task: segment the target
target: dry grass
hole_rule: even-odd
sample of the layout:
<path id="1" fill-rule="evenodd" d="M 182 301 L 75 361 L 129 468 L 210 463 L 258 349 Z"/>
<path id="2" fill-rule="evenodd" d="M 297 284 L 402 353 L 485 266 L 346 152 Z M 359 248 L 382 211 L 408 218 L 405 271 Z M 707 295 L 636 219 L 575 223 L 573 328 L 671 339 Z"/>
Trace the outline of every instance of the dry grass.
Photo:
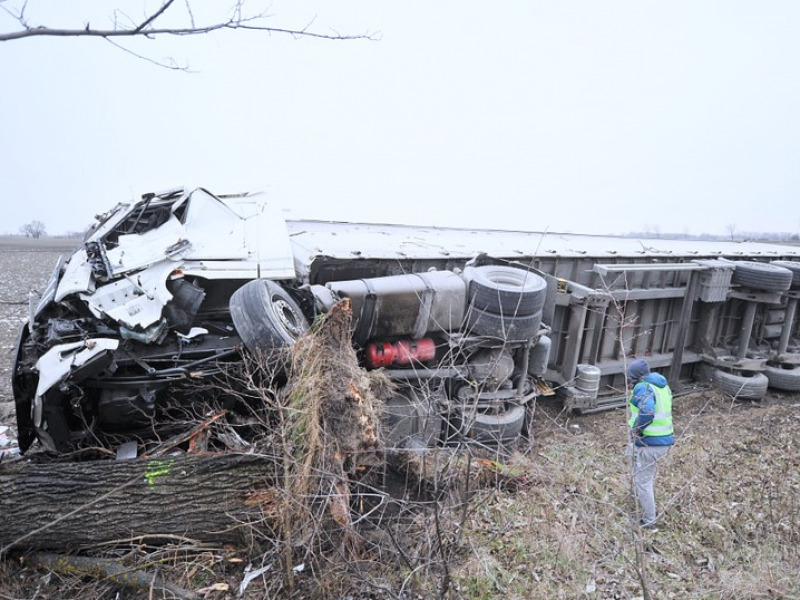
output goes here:
<path id="1" fill-rule="evenodd" d="M 633 524 L 633 501 L 629 493 L 628 472 L 624 456 L 625 438 L 622 412 L 573 419 L 540 417 L 533 453 L 516 457 L 516 468 L 522 472 L 517 493 L 491 492 L 482 508 L 483 518 L 470 522 L 473 556 L 463 562 L 459 585 L 469 598 L 625 598 L 642 596 L 635 569 L 634 538 L 644 534 L 648 575 L 655 598 L 800 598 L 798 539 L 800 535 L 798 496 L 800 489 L 800 419 L 795 398 L 766 401 L 765 405 L 732 403 L 712 391 L 677 400 L 676 411 L 679 441 L 661 468 L 656 492 L 661 514 L 659 532 L 642 534 Z"/>
<path id="2" fill-rule="evenodd" d="M 408 486 L 380 465 L 349 489 L 351 513 L 342 530 L 357 536 L 356 552 L 327 571 L 308 567 L 297 571 L 293 598 L 334 598 L 471 599 L 634 598 L 643 596 L 634 564 L 636 529 L 624 451 L 627 435 L 622 411 L 572 418 L 561 413 L 559 405 L 546 401 L 537 406 L 532 441 L 511 456 L 492 456 L 493 461 L 479 462 L 464 448 L 449 449 L 436 457 L 442 466 L 429 487 Z M 735 402 L 712 391 L 675 399 L 675 415 L 678 443 L 661 468 L 656 490 L 661 516 L 661 531 L 643 535 L 650 585 L 656 599 L 800 599 L 800 499 L 800 397 L 771 395 L 759 403 Z M 247 567 L 273 566 L 249 585 L 244 597 L 252 599 L 289 597 L 281 584 L 280 535 L 266 526 L 253 532 L 255 550 L 187 548 L 178 543 L 151 547 L 134 541 L 109 553 L 135 568 L 156 569 L 160 576 L 212 599 L 233 598 Z M 164 592 L 131 592 L 107 581 L 44 573 L 12 559 L 0 561 L 0 599 L 165 598 Z M 4 304 L 0 316 L 11 325 L 0 329 L 3 356 L 0 372 L 8 374 L 14 338 L 27 310 L 27 287 L 43 284 L 53 266 L 55 250 L 31 253 L 0 247 Z M 335 523 L 340 514 L 323 504 L 316 518 Z M 320 455 L 326 444 L 300 448 L 298 458 Z M 0 400 L 11 401 L 7 376 L 0 386 Z M 326 462 L 335 482 L 343 482 L 345 469 L 333 470 Z M 346 372 L 340 382 L 357 381 L 362 374 Z M 323 380 L 307 378 L 307 395 Z M 13 425 L 10 411 L 0 408 L 5 424 Z M 297 547 L 294 558 L 305 556 L 305 548 Z M 356 447 L 342 444 L 345 455 Z"/>
<path id="3" fill-rule="evenodd" d="M 635 528 L 624 451 L 626 435 L 622 411 L 570 418 L 554 404 L 539 403 L 532 444 L 509 456 L 463 461 L 466 449 L 451 449 L 442 455 L 461 456 L 461 461 L 446 461 L 438 492 L 416 498 L 396 488 L 394 495 L 395 511 L 386 511 L 380 519 L 348 524 L 359 538 L 358 550 L 332 571 L 298 572 L 293 596 L 274 595 L 281 574 L 277 566 L 264 578 L 253 581 L 244 597 L 454 598 L 485 599 L 587 598 L 602 599 L 642 597 L 635 566 L 634 540 L 642 534 L 653 598 L 706 599 L 799 599 L 800 483 L 800 416 L 797 398 L 771 396 L 760 403 L 735 403 L 711 391 L 677 399 L 675 410 L 679 441 L 661 468 L 657 489 L 661 530 L 643 534 Z M 261 555 L 174 553 L 175 560 L 159 572 L 181 586 L 195 590 L 225 583 L 229 590 L 208 591 L 208 598 L 232 598 L 248 562 L 255 568 L 265 564 Z M 0 598 L 84 598 L 89 585 L 94 598 L 115 598 L 118 588 L 110 584 L 41 573 L 8 562 L 0 565 Z M 481 468 L 482 476 L 464 477 L 465 468 Z M 359 515 L 359 499 L 353 495 L 353 516 Z M 438 493 L 451 483 L 457 493 Z M 127 592 L 125 598 L 148 597 Z M 243 562 L 228 560 L 237 555 Z"/>

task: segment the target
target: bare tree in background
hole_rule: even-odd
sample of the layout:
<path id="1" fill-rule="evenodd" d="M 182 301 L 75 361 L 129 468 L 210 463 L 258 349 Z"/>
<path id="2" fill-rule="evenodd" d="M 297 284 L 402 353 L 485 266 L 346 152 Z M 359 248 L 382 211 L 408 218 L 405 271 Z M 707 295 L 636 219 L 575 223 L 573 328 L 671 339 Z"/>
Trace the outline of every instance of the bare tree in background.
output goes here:
<path id="1" fill-rule="evenodd" d="M 31 222 L 24 225 L 20 228 L 20 232 L 27 237 L 37 239 L 42 237 L 46 235 L 46 225 L 41 221 L 35 220 Z"/>
<path id="2" fill-rule="evenodd" d="M 730 241 L 735 241 L 735 235 L 736 229 L 737 227 L 735 223 L 730 223 L 732 224 L 727 224 L 725 227 L 730 237 Z"/>
<path id="3" fill-rule="evenodd" d="M 0 0 L 0 10 L 10 16 L 19 27 L 14 31 L 0 31 L 0 42 L 36 37 L 91 37 L 102 38 L 124 51 L 167 68 L 182 70 L 187 69 L 172 62 L 164 63 L 152 60 L 119 45 L 114 40 L 118 38 L 152 38 L 167 36 L 187 36 L 207 34 L 218 30 L 248 30 L 274 34 L 285 34 L 297 37 L 309 37 L 333 40 L 376 39 L 374 34 L 344 35 L 334 31 L 326 33 L 310 29 L 311 23 L 299 29 L 272 26 L 267 23 L 274 16 L 264 11 L 251 11 L 245 7 L 245 0 L 235 0 L 230 7 L 209 22 L 196 17 L 191 0 L 161 0 L 155 9 L 147 10 L 144 2 L 141 16 L 134 17 L 119 9 L 113 9 L 108 27 L 99 29 L 86 20 L 81 28 L 64 28 L 32 23 L 26 13 L 29 3 L 25 0 L 10 8 L 6 0 Z"/>

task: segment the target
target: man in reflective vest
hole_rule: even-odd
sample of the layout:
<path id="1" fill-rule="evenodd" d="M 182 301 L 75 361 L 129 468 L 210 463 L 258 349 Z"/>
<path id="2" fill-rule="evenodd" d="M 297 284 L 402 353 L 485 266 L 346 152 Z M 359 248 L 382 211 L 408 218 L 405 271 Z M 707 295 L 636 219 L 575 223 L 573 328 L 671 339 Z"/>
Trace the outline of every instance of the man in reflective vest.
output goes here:
<path id="1" fill-rule="evenodd" d="M 656 510 L 654 492 L 654 484 L 657 472 L 657 463 L 667 455 L 670 448 L 675 442 L 672 418 L 672 392 L 665 377 L 658 373 L 651 373 L 648 363 L 640 358 L 631 362 L 627 370 L 628 383 L 633 386 L 629 400 L 630 418 L 628 423 L 633 444 L 633 479 L 638 501 L 642 511 L 641 526 L 648 528 L 655 528 L 656 520 Z"/>

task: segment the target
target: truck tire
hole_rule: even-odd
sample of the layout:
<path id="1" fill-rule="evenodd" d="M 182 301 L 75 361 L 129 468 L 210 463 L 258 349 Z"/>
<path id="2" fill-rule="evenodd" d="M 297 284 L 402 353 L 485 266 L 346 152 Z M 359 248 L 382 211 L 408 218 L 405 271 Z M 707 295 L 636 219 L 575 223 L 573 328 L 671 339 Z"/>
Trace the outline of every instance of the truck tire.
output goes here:
<path id="1" fill-rule="evenodd" d="M 532 339 L 538 332 L 542 317 L 541 309 L 535 314 L 524 316 L 503 316 L 484 310 L 480 310 L 470 306 L 467 311 L 466 326 L 468 335 L 484 336 L 506 341 L 522 341 Z"/>
<path id="2" fill-rule="evenodd" d="M 473 308 L 507 316 L 528 316 L 541 311 L 545 301 L 547 284 L 543 278 L 536 274 L 521 269 L 505 266 L 486 265 L 479 267 L 469 267 L 465 269 L 464 276 L 468 283 L 468 302 Z"/>
<path id="3" fill-rule="evenodd" d="M 443 421 L 442 416 L 439 412 L 438 402 L 444 398 L 442 393 L 432 390 L 420 390 L 412 388 L 401 388 L 385 401 L 382 413 L 381 423 L 384 430 L 384 439 L 387 449 L 395 449 L 420 445 L 433 448 L 440 440 Z"/>
<path id="4" fill-rule="evenodd" d="M 785 268 L 792 272 L 792 280 L 791 289 L 800 289 L 800 261 L 795 261 L 779 260 L 777 261 L 771 261 L 770 264 Z"/>
<path id="5" fill-rule="evenodd" d="M 298 338 L 309 330 L 309 324 L 295 300 L 278 284 L 269 280 L 259 279 L 248 282 L 232 295 L 229 306 L 234 325 L 245 346 L 252 352 L 270 353 L 274 349 L 293 345 Z"/>
<path id="6" fill-rule="evenodd" d="M 790 289 L 793 279 L 792 271 L 784 267 L 769 263 L 742 261 L 734 261 L 735 269 L 732 275 L 732 283 L 757 290 L 782 292 Z"/>
<path id="7" fill-rule="evenodd" d="M 769 383 L 767 376 L 762 373 L 756 373 L 751 376 L 738 375 L 727 372 L 720 369 L 715 369 L 713 373 L 713 383 L 723 393 L 738 399 L 749 400 L 759 400 L 763 398 L 767 391 Z"/>
<path id="8" fill-rule="evenodd" d="M 765 373 L 769 381 L 769 387 L 784 391 L 790 391 L 795 392 L 800 391 L 800 366 L 784 364 L 783 365 L 773 366 L 767 365 L 765 368 Z"/>
<path id="9" fill-rule="evenodd" d="M 470 427 L 466 433 L 467 437 L 483 442 L 496 443 L 513 440 L 520 437 L 526 417 L 525 407 L 516 405 L 499 414 L 489 414 L 477 413 L 469 423 Z"/>

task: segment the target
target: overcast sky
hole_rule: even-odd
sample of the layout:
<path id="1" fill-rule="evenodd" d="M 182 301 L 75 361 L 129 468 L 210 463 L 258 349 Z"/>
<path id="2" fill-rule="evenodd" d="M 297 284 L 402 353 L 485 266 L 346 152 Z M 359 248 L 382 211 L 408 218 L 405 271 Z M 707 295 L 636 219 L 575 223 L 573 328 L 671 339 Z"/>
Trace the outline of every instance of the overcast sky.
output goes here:
<path id="1" fill-rule="evenodd" d="M 220 32 L 201 37 L 119 42 L 146 57 L 187 62 L 194 73 L 169 71 L 132 56 L 99 39 L 43 38 L 0 42 L 0 200 L 3 210 L 0 232 L 16 233 L 21 225 L 35 219 L 45 221 L 49 234 L 84 229 L 95 214 L 145 193 L 182 185 L 202 186 L 217 194 L 262 189 L 292 217 L 606 234 L 645 231 L 725 234 L 732 225 L 739 231 L 800 231 L 800 1 L 700 1 L 507 0 L 502 2 L 347 0 L 323 2 L 276 0 L 268 4 L 274 27 L 310 28 L 323 33 L 376 34 L 377 40 L 330 41 L 246 32 Z M 82 1 L 28 0 L 29 22 L 57 27 L 109 26 L 113 5 L 136 17 L 155 0 Z M 0 32 L 18 29 L 0 13 Z M 227 3 L 194 0 L 194 10 Z M 185 2 L 176 2 L 176 19 Z"/>

